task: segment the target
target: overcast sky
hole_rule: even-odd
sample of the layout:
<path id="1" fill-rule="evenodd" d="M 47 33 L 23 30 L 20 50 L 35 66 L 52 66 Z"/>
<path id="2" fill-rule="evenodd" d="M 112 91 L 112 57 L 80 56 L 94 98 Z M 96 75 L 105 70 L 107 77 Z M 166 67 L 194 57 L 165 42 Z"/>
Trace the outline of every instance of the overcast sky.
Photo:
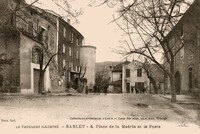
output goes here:
<path id="1" fill-rule="evenodd" d="M 90 0 L 79 0 L 71 0 L 72 2 L 72 8 L 75 10 L 79 10 L 80 8 L 83 10 L 83 14 L 77 18 L 79 22 L 78 24 L 73 24 L 74 27 L 81 33 L 82 33 L 85 39 L 85 44 L 87 45 L 91 45 L 97 47 L 96 54 L 96 60 L 97 62 L 108 61 L 118 61 L 122 60 L 122 56 L 112 52 L 112 48 L 116 48 L 121 45 L 119 44 L 119 40 L 123 39 L 122 38 L 122 34 L 121 32 L 115 23 L 110 23 L 108 22 L 112 21 L 112 16 L 114 12 L 112 8 L 110 8 L 106 5 L 103 5 L 99 7 L 92 7 L 87 5 L 92 1 Z M 55 4 L 49 0 L 40 0 L 39 2 L 42 4 L 39 4 L 40 7 L 50 9 L 58 13 L 59 11 Z"/>

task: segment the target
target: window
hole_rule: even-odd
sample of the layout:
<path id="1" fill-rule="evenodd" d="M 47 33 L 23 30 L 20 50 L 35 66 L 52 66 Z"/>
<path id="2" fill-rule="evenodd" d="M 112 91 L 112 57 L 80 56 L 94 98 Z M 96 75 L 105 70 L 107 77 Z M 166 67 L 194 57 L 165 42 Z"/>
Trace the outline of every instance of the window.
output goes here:
<path id="1" fill-rule="evenodd" d="M 66 62 L 67 61 L 63 60 L 63 68 L 65 68 Z"/>
<path id="2" fill-rule="evenodd" d="M 71 32 L 71 43 L 73 43 L 73 39 L 74 37 L 73 32 Z"/>
<path id="3" fill-rule="evenodd" d="M 67 52 L 66 51 L 65 44 L 63 44 L 63 53 Z"/>
<path id="4" fill-rule="evenodd" d="M 120 74 L 120 78 L 122 78 L 122 74 Z"/>
<path id="5" fill-rule="evenodd" d="M 39 41 L 43 41 L 45 36 L 44 37 L 45 33 L 45 30 L 46 32 L 45 28 L 44 28 L 40 26 L 39 25 L 39 30 L 40 32 L 38 34 L 38 39 Z"/>
<path id="6" fill-rule="evenodd" d="M 79 44 L 79 39 L 77 37 L 76 42 L 77 47 Z"/>
<path id="7" fill-rule="evenodd" d="M 32 36 L 33 34 L 33 22 L 32 21 L 28 21 L 28 31 Z"/>
<path id="8" fill-rule="evenodd" d="M 66 28 L 64 26 L 63 31 L 63 36 L 66 37 Z"/>
<path id="9" fill-rule="evenodd" d="M 183 59 L 184 57 L 184 47 L 182 47 L 180 51 L 180 59 Z"/>
<path id="10" fill-rule="evenodd" d="M 142 77 L 142 69 L 137 69 L 137 77 Z"/>
<path id="11" fill-rule="evenodd" d="M 76 51 L 76 59 L 79 59 L 79 51 Z"/>
<path id="12" fill-rule="evenodd" d="M 126 69 L 126 77 L 130 77 L 130 69 Z"/>
<path id="13" fill-rule="evenodd" d="M 71 62 L 71 68 L 73 71 L 73 62 Z"/>
<path id="14" fill-rule="evenodd" d="M 71 68 L 71 62 L 69 60 L 68 65 L 68 67 Z"/>
<path id="15" fill-rule="evenodd" d="M 69 56 L 72 56 L 72 50 L 70 46 L 69 49 Z"/>
<path id="16" fill-rule="evenodd" d="M 40 63 L 40 59 L 42 52 L 41 54 L 41 49 L 38 47 L 33 47 L 32 52 L 32 62 L 38 64 Z"/>

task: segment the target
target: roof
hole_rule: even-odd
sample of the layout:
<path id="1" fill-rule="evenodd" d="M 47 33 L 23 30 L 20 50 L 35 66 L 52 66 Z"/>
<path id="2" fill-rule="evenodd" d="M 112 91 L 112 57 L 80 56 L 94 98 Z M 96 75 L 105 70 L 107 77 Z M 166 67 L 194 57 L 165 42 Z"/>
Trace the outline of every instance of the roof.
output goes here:
<path id="1" fill-rule="evenodd" d="M 129 61 L 125 61 L 121 63 L 120 63 L 115 66 L 113 66 L 113 68 L 112 72 L 122 72 L 122 66 L 125 65 L 132 63 Z"/>
<path id="2" fill-rule="evenodd" d="M 185 12 L 183 16 L 180 18 L 178 22 L 167 35 L 166 37 L 169 38 L 173 35 L 174 32 L 182 26 L 185 21 L 195 14 L 197 13 L 193 13 L 194 11 L 195 9 L 196 11 L 195 7 L 198 7 L 199 9 L 200 1 L 198 0 L 194 0 L 192 4 L 190 6 Z"/>

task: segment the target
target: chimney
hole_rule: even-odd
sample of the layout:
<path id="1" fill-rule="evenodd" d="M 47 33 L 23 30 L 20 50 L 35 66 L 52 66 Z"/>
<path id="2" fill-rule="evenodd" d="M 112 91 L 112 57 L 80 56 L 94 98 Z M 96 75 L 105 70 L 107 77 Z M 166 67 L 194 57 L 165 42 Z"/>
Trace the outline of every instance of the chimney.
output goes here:
<path id="1" fill-rule="evenodd" d="M 69 19 L 67 19 L 67 23 L 70 24 L 71 22 L 71 20 Z"/>

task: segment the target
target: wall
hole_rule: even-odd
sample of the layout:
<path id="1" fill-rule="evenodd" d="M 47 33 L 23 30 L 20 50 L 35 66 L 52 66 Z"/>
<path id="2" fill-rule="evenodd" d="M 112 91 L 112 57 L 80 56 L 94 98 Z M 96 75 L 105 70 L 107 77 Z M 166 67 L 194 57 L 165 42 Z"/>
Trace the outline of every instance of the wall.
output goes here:
<path id="1" fill-rule="evenodd" d="M 148 80 L 147 75 L 144 69 L 142 69 L 142 77 L 138 77 L 137 74 L 137 69 L 140 69 L 141 67 L 141 63 L 135 62 L 133 62 L 127 65 L 124 65 L 123 69 L 124 83 L 122 88 L 123 92 L 126 92 L 126 83 L 130 83 L 130 92 L 131 90 L 131 86 L 135 86 L 135 83 L 138 82 L 144 82 L 144 86 L 147 87 L 148 87 Z M 126 69 L 130 69 L 130 77 L 126 77 Z"/>
<path id="2" fill-rule="evenodd" d="M 20 81 L 21 93 L 34 93 L 34 74 L 33 70 L 35 69 L 39 70 L 39 64 L 32 63 L 32 48 L 35 46 L 41 47 L 41 44 L 33 41 L 32 39 L 21 34 L 20 39 L 21 37 L 20 44 Z M 49 74 L 49 68 L 46 69 L 44 76 L 44 87 L 45 91 L 51 89 Z"/>
<path id="3" fill-rule="evenodd" d="M 3 86 L 1 89 L 1 91 L 6 92 L 20 92 L 20 77 L 19 79 L 20 73 L 19 74 L 20 70 L 19 64 L 20 66 L 19 59 L 19 35 L 15 35 L 5 36 L 1 34 L 0 41 L 0 54 L 7 54 L 1 58 L 9 59 L 13 58 L 13 62 L 14 61 L 11 65 L 3 65 L 2 68 L 3 70 L 0 71 L 0 73 L 3 77 Z"/>
<path id="4" fill-rule="evenodd" d="M 80 65 L 86 65 L 87 69 L 85 76 L 85 78 L 86 78 L 88 82 L 87 84 L 89 89 L 93 89 L 93 87 L 95 83 L 95 70 L 96 54 L 96 48 L 92 46 L 82 46 L 80 49 Z"/>

